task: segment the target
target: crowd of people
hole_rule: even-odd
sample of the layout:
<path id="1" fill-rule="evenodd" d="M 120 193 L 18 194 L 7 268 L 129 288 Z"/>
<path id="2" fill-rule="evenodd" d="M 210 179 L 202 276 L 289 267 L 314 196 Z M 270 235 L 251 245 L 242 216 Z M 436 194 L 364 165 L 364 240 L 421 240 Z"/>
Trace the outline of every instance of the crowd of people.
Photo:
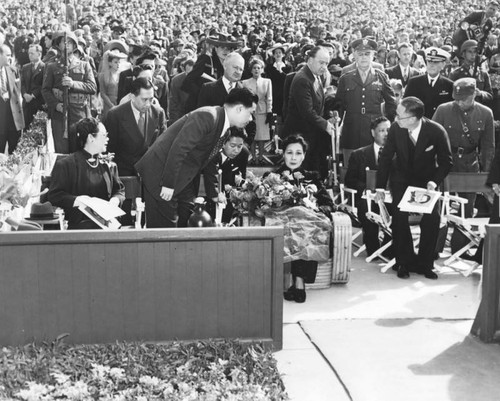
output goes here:
<path id="1" fill-rule="evenodd" d="M 228 202 L 215 192 L 215 171 L 241 154 L 243 140 L 249 147 L 235 169 L 244 179 L 247 163 L 261 165 L 268 163 L 265 145 L 274 138 L 300 135 L 301 169 L 318 172 L 323 183 L 332 172 L 327 159 L 332 153 L 332 136 L 339 135 L 343 161 L 348 168 L 347 176 L 358 190 L 363 190 L 365 168 L 379 169 L 378 185 L 385 188 L 389 175 L 398 201 L 409 184 L 435 190 L 449 171 L 489 171 L 495 151 L 495 130 L 500 131 L 500 59 L 497 17 L 500 6 L 496 1 L 461 4 L 448 0 L 357 1 L 349 0 L 340 2 L 259 0 L 238 1 L 127 1 L 118 3 L 105 0 L 59 2 L 44 0 L 28 5 L 15 0 L 6 0 L 0 7 L 0 148 L 14 151 L 21 130 L 28 126 L 37 110 L 47 108 L 56 153 L 77 154 L 76 161 L 89 170 L 84 178 L 95 177 L 93 142 L 107 131 L 107 151 L 114 153 L 119 176 L 141 175 L 144 183 L 148 227 L 185 226 L 198 189 L 200 173 L 204 173 L 206 190 L 212 203 Z M 416 256 L 410 246 L 407 214 L 394 211 L 395 253 L 399 278 L 407 278 L 413 271 L 435 280 L 432 264 L 439 221 L 436 212 L 421 220 L 425 240 Z M 378 233 L 368 221 L 362 221 L 369 254 L 378 247 Z M 293 286 L 286 297 L 305 299 Z M 99 191 L 112 199 L 122 199 L 113 195 L 99 183 Z M 401 130 L 410 133 L 401 144 Z M 473 215 L 474 194 L 468 212 Z M 231 185 L 234 177 L 223 180 Z M 83 193 L 72 193 L 73 200 Z"/>

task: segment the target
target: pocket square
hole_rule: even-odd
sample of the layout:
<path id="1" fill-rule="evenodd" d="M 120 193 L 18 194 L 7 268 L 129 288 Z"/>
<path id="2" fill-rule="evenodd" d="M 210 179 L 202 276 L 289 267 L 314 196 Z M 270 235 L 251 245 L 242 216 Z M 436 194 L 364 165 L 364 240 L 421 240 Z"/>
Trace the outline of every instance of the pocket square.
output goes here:
<path id="1" fill-rule="evenodd" d="M 429 147 L 425 149 L 425 153 L 426 152 L 430 151 L 435 147 L 433 145 L 429 146 Z"/>

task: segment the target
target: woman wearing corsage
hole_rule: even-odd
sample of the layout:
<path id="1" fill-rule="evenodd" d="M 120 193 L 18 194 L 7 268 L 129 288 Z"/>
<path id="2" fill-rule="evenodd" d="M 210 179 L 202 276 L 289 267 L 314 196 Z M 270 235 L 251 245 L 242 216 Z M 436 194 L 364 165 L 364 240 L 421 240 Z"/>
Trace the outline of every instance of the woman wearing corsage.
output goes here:
<path id="1" fill-rule="evenodd" d="M 116 164 L 110 161 L 109 157 L 100 154 L 106 151 L 108 137 L 104 125 L 94 118 L 84 118 L 75 124 L 78 149 L 76 152 L 58 160 L 53 168 L 48 198 L 52 205 L 60 207 L 64 209 L 69 229 L 90 229 L 99 228 L 99 226 L 82 213 L 78 208 L 82 200 L 89 197 L 95 197 L 103 199 L 116 206 L 120 205 L 125 197 L 124 185 L 119 178 Z"/>
<path id="2" fill-rule="evenodd" d="M 308 147 L 307 143 L 301 135 L 293 135 L 286 138 L 283 142 L 283 150 L 284 164 L 275 172 L 285 183 L 285 187 L 291 188 L 291 198 L 286 194 L 287 190 L 283 191 L 283 204 L 287 207 L 282 211 L 266 213 L 266 225 L 283 225 L 285 229 L 285 261 L 291 260 L 292 286 L 283 294 L 286 300 L 302 303 L 306 301 L 305 283 L 314 283 L 317 271 L 318 261 L 327 260 L 330 256 L 330 242 L 331 224 L 330 215 L 333 210 L 333 202 L 320 179 L 318 172 L 304 170 L 302 166 Z"/>

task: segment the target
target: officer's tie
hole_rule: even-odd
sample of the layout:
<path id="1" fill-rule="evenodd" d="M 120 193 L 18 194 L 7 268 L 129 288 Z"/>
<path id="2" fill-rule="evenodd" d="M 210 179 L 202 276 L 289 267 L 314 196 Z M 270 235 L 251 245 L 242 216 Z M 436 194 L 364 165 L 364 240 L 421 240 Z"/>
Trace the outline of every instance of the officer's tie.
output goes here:
<path id="1" fill-rule="evenodd" d="M 377 165 L 379 164 L 381 155 L 382 153 L 383 147 L 381 146 L 380 145 L 377 157 Z"/>

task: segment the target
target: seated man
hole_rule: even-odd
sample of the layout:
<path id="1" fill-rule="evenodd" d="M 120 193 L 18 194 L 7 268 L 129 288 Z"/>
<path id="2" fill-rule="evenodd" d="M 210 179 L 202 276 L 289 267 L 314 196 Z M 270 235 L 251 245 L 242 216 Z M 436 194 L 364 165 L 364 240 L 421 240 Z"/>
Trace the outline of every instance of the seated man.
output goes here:
<path id="1" fill-rule="evenodd" d="M 379 236 L 379 226 L 369 221 L 366 216 L 367 208 L 367 203 L 365 199 L 362 199 L 363 192 L 366 188 L 366 168 L 373 170 L 377 170 L 378 164 L 378 158 L 385 144 L 391 123 L 386 117 L 380 116 L 371 123 L 371 132 L 375 143 L 356 150 L 351 154 L 345 179 L 345 183 L 346 187 L 357 190 L 355 201 L 358 212 L 358 217 L 362 225 L 364 242 L 368 257 L 380 247 Z"/>
<path id="2" fill-rule="evenodd" d="M 215 221 L 216 202 L 218 202 L 218 193 L 216 175 L 219 169 L 222 170 L 222 187 L 223 191 L 226 185 L 235 186 L 236 175 L 245 178 L 249 155 L 249 150 L 245 147 L 244 142 L 247 136 L 244 130 L 238 129 L 233 127 L 219 154 L 215 156 L 206 168 L 204 172 L 211 170 L 212 174 L 204 174 L 204 180 L 207 199 L 207 210 Z M 228 201 L 222 215 L 222 223 L 229 223 L 233 216 L 234 210 L 233 205 Z"/>

